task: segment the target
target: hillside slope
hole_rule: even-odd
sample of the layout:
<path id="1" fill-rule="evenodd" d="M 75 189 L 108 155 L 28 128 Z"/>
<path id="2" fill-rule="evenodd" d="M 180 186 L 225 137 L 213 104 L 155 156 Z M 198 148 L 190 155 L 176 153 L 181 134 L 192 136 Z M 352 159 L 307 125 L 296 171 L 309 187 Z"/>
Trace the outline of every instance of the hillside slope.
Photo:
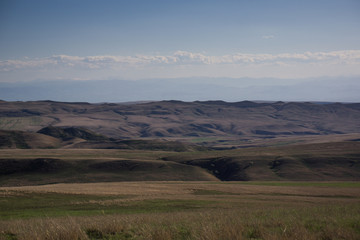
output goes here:
<path id="1" fill-rule="evenodd" d="M 211 153 L 205 152 L 194 155 L 190 155 L 180 154 L 166 157 L 161 159 L 168 161 L 172 161 L 193 166 L 198 166 L 209 171 L 220 180 L 225 181 L 258 181 L 267 180 L 280 181 L 285 180 L 300 181 L 321 181 L 360 180 L 360 142 L 348 141 L 344 142 L 339 142 L 296 145 L 277 147 L 268 147 L 241 149 L 228 151 L 215 151 Z"/>
<path id="2" fill-rule="evenodd" d="M 55 183 L 89 182 L 127 181 L 270 181 L 360 181 L 360 142 L 349 141 L 347 142 L 339 142 L 276 147 L 253 148 L 222 151 L 177 152 L 133 150 L 76 149 L 26 150 L 19 151 L 15 149 L 3 150 L 0 159 L 0 186 L 31 185 Z"/>
<path id="3" fill-rule="evenodd" d="M 286 103 L 282 102 L 270 103 L 241 102 L 231 103 L 220 101 L 194 102 L 167 101 L 132 104 L 112 104 L 66 103 L 46 101 L 38 102 L 0 102 L 0 129 L 7 130 L 16 130 L 37 131 L 47 126 L 68 127 L 78 127 L 85 128 L 108 137 L 119 138 L 160 137 L 204 137 L 215 136 L 258 137 L 262 138 L 278 136 L 294 136 L 338 134 L 345 133 L 360 133 L 360 104 L 344 104 Z"/>
<path id="4" fill-rule="evenodd" d="M 42 134 L 25 132 L 21 131 L 10 131 L 0 130 L 0 149 L 15 148 L 25 149 L 36 148 L 55 148 L 60 147 L 61 143 L 61 141 L 60 140 L 53 137 L 44 135 Z"/>
<path id="5" fill-rule="evenodd" d="M 68 127 L 70 128 L 55 127 L 51 126 L 40 129 L 37 133 L 20 131 L 0 130 L 0 149 L 55 149 L 59 148 L 66 149 L 120 149 L 143 150 L 161 151 L 188 152 L 206 150 L 208 150 L 208 148 L 189 143 L 159 139 L 146 140 L 144 139 L 130 139 L 124 140 L 108 138 L 102 135 L 95 133 L 84 128 Z"/>

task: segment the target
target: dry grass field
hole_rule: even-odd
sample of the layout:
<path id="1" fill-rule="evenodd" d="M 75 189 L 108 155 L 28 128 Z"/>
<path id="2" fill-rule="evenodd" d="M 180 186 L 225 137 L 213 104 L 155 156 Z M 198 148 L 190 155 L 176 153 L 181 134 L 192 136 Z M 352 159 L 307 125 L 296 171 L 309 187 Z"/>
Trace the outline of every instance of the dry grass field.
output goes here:
<path id="1" fill-rule="evenodd" d="M 117 183 L 106 183 L 62 184 L 0 188 L 0 239 L 145 239 L 360 239 L 360 183 L 356 182 L 125 182 Z"/>

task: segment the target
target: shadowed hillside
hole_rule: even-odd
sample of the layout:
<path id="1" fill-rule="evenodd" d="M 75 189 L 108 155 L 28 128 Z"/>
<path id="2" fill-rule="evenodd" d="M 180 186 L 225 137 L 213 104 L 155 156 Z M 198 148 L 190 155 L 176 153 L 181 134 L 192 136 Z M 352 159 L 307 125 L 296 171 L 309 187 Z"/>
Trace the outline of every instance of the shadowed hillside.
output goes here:
<path id="1" fill-rule="evenodd" d="M 360 181 L 360 142 L 356 141 L 324 143 L 275 147 L 266 147 L 218 151 L 201 151 L 185 152 L 163 151 L 102 149 L 53 149 L 49 150 L 41 149 L 32 149 L 19 151 L 15 149 L 3 150 L 0 159 L 0 186 L 30 185 L 55 183 L 129 181 L 261 181 Z"/>
<path id="2" fill-rule="evenodd" d="M 211 174 L 198 167 L 172 162 L 167 162 L 159 160 L 135 160 L 113 159 L 85 159 L 78 155 L 77 159 L 38 158 L 15 159 L 0 159 L 0 186 L 32 185 L 58 183 L 93 182 L 139 181 L 159 181 L 163 180 L 170 181 L 188 181 L 192 180 L 205 181 L 217 181 L 218 179 Z"/>
<path id="3" fill-rule="evenodd" d="M 103 141 L 108 140 L 108 138 L 104 136 L 95 133 L 86 129 L 82 128 L 77 128 L 73 127 L 63 128 L 50 126 L 41 129 L 37 132 L 39 133 L 57 138 L 58 138 L 65 141 L 67 140 L 71 140 L 75 138 L 80 138 L 85 140 L 98 141 Z"/>
<path id="4" fill-rule="evenodd" d="M 180 154 L 163 158 L 163 160 L 172 161 L 194 166 L 198 166 L 210 172 L 219 179 L 225 181 L 274 180 L 272 181 L 283 180 L 331 181 L 338 180 L 360 180 L 360 142 L 349 142 L 339 142 L 297 145 L 278 147 L 269 147 L 242 149 L 229 151 L 215 151 L 211 153 L 204 153 L 196 155 L 188 155 Z"/>

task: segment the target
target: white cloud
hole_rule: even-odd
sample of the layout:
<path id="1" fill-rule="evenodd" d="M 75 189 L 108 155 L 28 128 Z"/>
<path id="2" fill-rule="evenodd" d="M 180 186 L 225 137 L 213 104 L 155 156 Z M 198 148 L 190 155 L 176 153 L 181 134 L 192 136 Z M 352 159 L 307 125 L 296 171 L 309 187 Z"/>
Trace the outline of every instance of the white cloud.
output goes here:
<path id="1" fill-rule="evenodd" d="M 56 55 L 42 58 L 33 58 L 25 57 L 21 59 L 0 61 L 0 81 L 30 81 L 36 79 L 100 79 L 119 78 L 128 79 L 151 78 L 184 77 L 198 76 L 219 77 L 261 77 L 294 78 L 321 76 L 349 76 L 360 75 L 360 50 L 345 50 L 341 51 L 267 54 L 236 53 L 218 56 L 186 51 L 177 51 L 169 55 L 150 55 L 116 56 L 109 55 L 87 56 Z"/>
<path id="2" fill-rule="evenodd" d="M 126 66 L 163 65 L 171 65 L 175 64 L 180 65 L 207 64 L 205 65 L 228 64 L 237 64 L 241 65 L 254 64 L 288 64 L 300 62 L 307 63 L 334 64 L 360 64 L 360 50 L 345 50 L 343 51 L 319 52 L 289 53 L 273 54 L 250 54 L 238 53 L 220 56 L 208 56 L 200 53 L 196 53 L 185 51 L 178 51 L 171 55 L 165 56 L 158 55 L 114 56 L 109 55 L 99 56 L 88 56 L 84 57 L 64 55 L 55 55 L 50 57 L 40 58 L 25 58 L 17 60 L 10 60 L 0 61 L 0 71 L 10 71 L 22 69 L 37 68 L 60 67 L 81 68 L 96 69 L 126 67 Z"/>

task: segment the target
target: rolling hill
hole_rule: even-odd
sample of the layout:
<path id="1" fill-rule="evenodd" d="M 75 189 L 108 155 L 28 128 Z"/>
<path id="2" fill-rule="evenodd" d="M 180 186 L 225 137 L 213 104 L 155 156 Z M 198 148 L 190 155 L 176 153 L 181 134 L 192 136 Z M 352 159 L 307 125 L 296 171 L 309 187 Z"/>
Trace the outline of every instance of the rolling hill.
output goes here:
<path id="1" fill-rule="evenodd" d="M 61 146 L 61 140 L 53 137 L 42 134 L 29 132 L 18 131 L 14 131 L 0 130 L 0 149 L 14 149 L 19 148 L 19 149 L 42 148 L 57 148 Z"/>
<path id="2" fill-rule="evenodd" d="M 9 102 L 1 101 L 0 109 L 0 186 L 30 185 L 68 182 L 147 181 L 171 181 L 175 180 L 198 181 L 258 181 L 262 180 L 283 181 L 360 181 L 360 104 L 320 103 L 251 102 L 247 101 L 230 103 L 221 101 L 191 102 L 169 101 L 119 104 L 109 103 L 96 104 L 82 103 L 68 103 L 47 101 L 29 102 Z"/>
<path id="3" fill-rule="evenodd" d="M 37 133 L 20 131 L 4 130 L 0 130 L 0 149 L 56 149 L 60 148 L 65 149 L 123 149 L 142 150 L 163 151 L 186 152 L 208 150 L 208 148 L 189 143 L 177 141 L 171 141 L 163 139 L 130 139 L 124 140 L 109 138 L 86 129 L 72 127 L 66 128 L 49 126 L 41 129 Z"/>
<path id="4" fill-rule="evenodd" d="M 262 138 L 282 136 L 297 136 L 360 133 L 360 104 L 344 104 L 338 103 L 324 104 L 291 102 L 259 103 L 246 101 L 230 103 L 221 101 L 191 102 L 169 101 L 121 104 L 107 103 L 100 104 L 78 103 L 68 103 L 47 101 L 25 102 L 4 102 L 0 103 L 0 129 L 5 130 L 38 131 L 47 126 L 85 128 L 102 135 L 113 138 L 139 138 L 190 137 L 230 136 L 248 138 Z"/>
<path id="5" fill-rule="evenodd" d="M 140 150 L 96 149 L 27 149 L 19 151 L 15 149 L 1 149 L 0 164 L 0 186 L 8 186 L 31 185 L 59 183 L 134 181 L 360 181 L 360 141 L 347 141 L 340 142 L 280 146 L 282 147 L 263 147 L 218 151 L 201 151 L 185 152 Z"/>

